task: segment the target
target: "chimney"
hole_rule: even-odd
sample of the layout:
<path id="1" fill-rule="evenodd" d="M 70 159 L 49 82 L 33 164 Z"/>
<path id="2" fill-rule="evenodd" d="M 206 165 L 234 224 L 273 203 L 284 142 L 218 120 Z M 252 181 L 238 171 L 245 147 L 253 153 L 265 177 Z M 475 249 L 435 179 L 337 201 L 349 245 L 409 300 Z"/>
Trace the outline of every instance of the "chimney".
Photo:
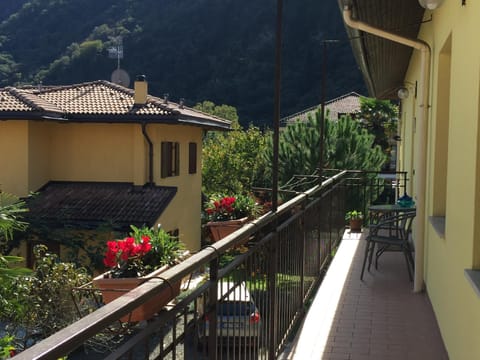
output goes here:
<path id="1" fill-rule="evenodd" d="M 141 105 L 146 104 L 148 92 L 148 84 L 146 80 L 146 76 L 144 75 L 137 75 L 136 79 L 134 83 L 134 104 L 137 105 Z"/>

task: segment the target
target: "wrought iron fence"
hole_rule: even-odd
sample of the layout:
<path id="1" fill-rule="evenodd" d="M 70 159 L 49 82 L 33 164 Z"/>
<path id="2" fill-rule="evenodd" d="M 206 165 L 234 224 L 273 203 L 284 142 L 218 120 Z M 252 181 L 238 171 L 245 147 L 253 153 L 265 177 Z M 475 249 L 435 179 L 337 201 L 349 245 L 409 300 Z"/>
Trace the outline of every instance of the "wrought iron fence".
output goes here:
<path id="1" fill-rule="evenodd" d="M 357 210 L 362 211 L 365 216 L 367 223 L 369 220 L 368 206 L 376 204 L 395 204 L 400 197 L 407 193 L 407 185 L 409 180 L 407 172 L 384 172 L 362 171 L 349 171 L 348 177 L 344 183 L 347 189 L 346 202 L 347 210 Z"/>
<path id="2" fill-rule="evenodd" d="M 343 171 L 287 201 L 274 213 L 268 213 L 218 242 L 207 246 L 181 263 L 163 273 L 161 278 L 154 278 L 114 301 L 96 309 L 68 327 L 17 355 L 17 359 L 55 359 L 67 355 L 69 359 L 208 359 L 274 359 L 278 357 L 305 311 L 306 303 L 318 284 L 335 247 L 340 240 L 345 226 L 344 218 L 347 200 L 353 186 L 375 187 L 352 173 Z M 170 289 L 179 281 L 183 281 L 181 294 L 149 321 L 137 323 L 120 322 L 121 318 L 162 291 Z M 81 300 L 80 309 L 86 311 L 93 302 L 85 295 Z"/>

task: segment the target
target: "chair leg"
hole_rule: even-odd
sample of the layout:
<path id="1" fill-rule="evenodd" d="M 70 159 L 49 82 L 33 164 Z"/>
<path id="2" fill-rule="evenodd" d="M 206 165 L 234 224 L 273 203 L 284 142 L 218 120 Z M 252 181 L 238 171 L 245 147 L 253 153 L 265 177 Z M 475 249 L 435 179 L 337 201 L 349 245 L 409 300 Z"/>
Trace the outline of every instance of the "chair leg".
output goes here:
<path id="1" fill-rule="evenodd" d="M 408 250 L 407 254 L 409 258 L 412 271 L 413 275 L 415 272 L 415 261 L 413 257 L 411 249 L 408 249 Z"/>
<path id="2" fill-rule="evenodd" d="M 413 251 L 411 247 L 412 246 L 408 246 L 407 252 L 410 262 L 410 263 L 412 270 L 415 270 L 415 262 L 413 256 Z"/>
<path id="3" fill-rule="evenodd" d="M 369 256 L 368 270 L 370 273 L 371 265 L 373 260 L 373 256 L 375 251 L 376 244 L 375 242 L 371 242 Z"/>
<path id="4" fill-rule="evenodd" d="M 412 272 L 410 264 L 409 253 L 408 249 L 403 248 L 403 251 L 406 262 L 409 279 L 410 281 L 414 281 L 413 280 Z M 411 257 L 411 254 L 410 255 Z"/>
<path id="5" fill-rule="evenodd" d="M 363 277 L 366 264 L 367 258 L 369 254 L 370 241 L 367 240 L 363 262 L 361 274 L 360 279 L 363 280 Z"/>
<path id="6" fill-rule="evenodd" d="M 381 247 L 379 245 L 379 248 L 375 254 L 375 269 L 378 270 L 378 260 L 383 253 L 385 252 L 388 247 L 389 246 L 385 245 Z"/>

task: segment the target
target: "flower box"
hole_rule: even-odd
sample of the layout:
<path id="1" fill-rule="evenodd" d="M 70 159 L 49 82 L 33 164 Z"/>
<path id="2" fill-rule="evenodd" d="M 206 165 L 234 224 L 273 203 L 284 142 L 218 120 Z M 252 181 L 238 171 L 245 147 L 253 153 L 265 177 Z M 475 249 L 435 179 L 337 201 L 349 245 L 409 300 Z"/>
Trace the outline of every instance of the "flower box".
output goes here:
<path id="1" fill-rule="evenodd" d="M 229 235 L 235 231 L 239 229 L 248 222 L 248 217 L 243 217 L 245 218 L 231 220 L 219 221 L 211 221 L 206 224 L 210 232 L 212 241 L 216 242 L 217 241 Z"/>
<path id="2" fill-rule="evenodd" d="M 94 286 L 100 290 L 102 294 L 103 302 L 108 303 L 123 295 L 138 286 L 145 282 L 150 278 L 157 277 L 169 267 L 165 266 L 146 275 L 146 276 L 134 278 L 112 278 L 108 277 L 108 272 L 100 275 L 94 278 L 93 281 Z M 173 290 L 169 286 L 163 291 L 134 310 L 129 314 L 122 317 L 119 321 L 126 322 L 137 322 L 150 319 L 153 315 L 159 311 L 169 302 L 174 298 L 179 295 L 181 281 L 173 284 Z"/>

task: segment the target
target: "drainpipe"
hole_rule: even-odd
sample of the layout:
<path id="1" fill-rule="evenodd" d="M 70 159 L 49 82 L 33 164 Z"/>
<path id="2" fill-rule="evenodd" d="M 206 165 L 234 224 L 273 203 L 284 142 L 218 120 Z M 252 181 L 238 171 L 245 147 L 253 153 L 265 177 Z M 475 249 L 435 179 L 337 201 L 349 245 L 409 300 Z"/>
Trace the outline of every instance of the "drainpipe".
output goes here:
<path id="1" fill-rule="evenodd" d="M 426 181 L 426 167 L 427 135 L 429 76 L 429 67 L 431 50 L 428 44 L 422 40 L 406 38 L 386 31 L 357 20 L 352 19 L 352 13 L 348 6 L 345 6 L 343 13 L 344 22 L 349 26 L 355 29 L 378 36 L 382 38 L 396 42 L 412 48 L 419 51 L 421 56 L 420 61 L 421 62 L 419 88 L 419 92 L 418 96 L 421 102 L 419 106 L 421 110 L 417 117 L 417 128 L 419 149 L 416 152 L 416 173 L 415 171 L 416 182 L 415 186 L 416 192 L 416 197 L 417 213 L 419 221 L 416 221 L 415 231 L 415 265 L 414 292 L 419 292 L 423 290 L 424 286 L 424 258 L 426 209 L 425 203 Z"/>
<path id="2" fill-rule="evenodd" d="M 146 131 L 146 125 L 147 125 L 144 121 L 141 125 L 142 129 L 142 133 L 144 137 L 148 144 L 149 148 L 148 163 L 149 161 L 149 175 L 148 173 L 149 180 L 149 184 L 152 185 L 154 184 L 153 179 L 153 144 Z"/>

